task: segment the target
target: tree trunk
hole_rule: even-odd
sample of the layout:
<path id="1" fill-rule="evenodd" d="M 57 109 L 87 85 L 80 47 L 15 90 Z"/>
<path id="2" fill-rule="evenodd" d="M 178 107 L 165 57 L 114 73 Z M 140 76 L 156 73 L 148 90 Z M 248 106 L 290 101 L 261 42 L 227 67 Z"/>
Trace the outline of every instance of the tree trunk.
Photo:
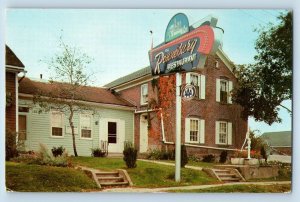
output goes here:
<path id="1" fill-rule="evenodd" d="M 73 117 L 74 113 L 72 107 L 70 107 L 70 111 L 69 122 L 71 128 L 72 136 L 73 148 L 75 157 L 76 157 L 78 156 L 76 146 L 75 138 L 74 129 L 74 125 L 72 119 L 73 121 Z"/>

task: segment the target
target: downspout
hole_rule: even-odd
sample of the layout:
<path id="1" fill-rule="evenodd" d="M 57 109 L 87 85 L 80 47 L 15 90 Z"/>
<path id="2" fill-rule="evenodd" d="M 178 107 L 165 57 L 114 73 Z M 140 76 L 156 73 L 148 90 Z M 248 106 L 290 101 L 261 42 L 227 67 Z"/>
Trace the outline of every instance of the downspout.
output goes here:
<path id="1" fill-rule="evenodd" d="M 24 73 L 23 77 L 21 77 L 20 81 L 18 78 L 18 73 L 15 73 L 15 93 L 16 91 L 15 97 L 16 113 L 15 111 L 16 119 L 16 129 L 15 127 L 16 135 L 16 145 L 18 144 L 19 134 L 19 115 L 18 111 L 19 107 L 19 84 L 25 77 L 27 71 L 21 71 Z"/>
<path id="2" fill-rule="evenodd" d="M 161 124 L 162 136 L 162 140 L 163 144 L 174 144 L 174 142 L 167 142 L 165 137 L 164 126 L 163 115 L 162 108 L 159 109 L 161 113 L 160 112 L 161 118 Z"/>

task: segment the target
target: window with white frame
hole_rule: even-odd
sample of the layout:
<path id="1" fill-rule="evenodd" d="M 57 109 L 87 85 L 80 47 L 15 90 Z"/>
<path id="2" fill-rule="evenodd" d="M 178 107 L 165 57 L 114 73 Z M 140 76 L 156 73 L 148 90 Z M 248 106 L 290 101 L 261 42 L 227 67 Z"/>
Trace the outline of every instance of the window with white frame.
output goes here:
<path id="1" fill-rule="evenodd" d="M 216 144 L 232 145 L 232 124 L 231 122 L 223 121 L 217 121 L 216 124 Z"/>
<path id="2" fill-rule="evenodd" d="M 203 119 L 191 118 L 186 118 L 185 123 L 185 142 L 188 143 L 204 143 L 204 132 L 205 122 Z"/>
<path id="3" fill-rule="evenodd" d="M 52 111 L 51 114 L 51 127 L 52 133 L 50 134 L 54 137 L 62 137 L 63 135 L 63 113 L 56 111 Z"/>
<path id="4" fill-rule="evenodd" d="M 205 79 L 205 75 L 203 75 L 196 73 L 186 73 L 186 84 L 190 84 L 194 85 L 197 90 L 197 97 L 200 99 L 205 99 L 205 85 L 206 80 Z"/>
<path id="5" fill-rule="evenodd" d="M 141 85 L 141 104 L 147 104 L 148 102 L 148 84 L 145 84 Z"/>
<path id="6" fill-rule="evenodd" d="M 91 138 L 92 132 L 91 126 L 92 120 L 92 116 L 88 114 L 81 114 L 80 119 L 81 134 L 81 138 Z"/>
<path id="7" fill-rule="evenodd" d="M 231 96 L 231 92 L 233 88 L 233 82 L 226 79 L 217 79 L 216 82 L 216 101 L 219 102 L 223 103 L 227 103 L 231 104 L 232 103 Z"/>

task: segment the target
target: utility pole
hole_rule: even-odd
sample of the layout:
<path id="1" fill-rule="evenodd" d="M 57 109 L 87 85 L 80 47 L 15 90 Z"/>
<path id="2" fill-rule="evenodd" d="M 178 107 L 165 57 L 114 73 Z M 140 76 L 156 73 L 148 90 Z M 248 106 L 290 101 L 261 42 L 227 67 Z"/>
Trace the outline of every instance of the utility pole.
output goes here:
<path id="1" fill-rule="evenodd" d="M 176 75 L 176 133 L 175 152 L 175 180 L 176 182 L 180 182 L 180 178 L 181 160 L 181 98 L 180 91 L 182 81 L 181 76 L 181 74 L 177 72 Z"/>

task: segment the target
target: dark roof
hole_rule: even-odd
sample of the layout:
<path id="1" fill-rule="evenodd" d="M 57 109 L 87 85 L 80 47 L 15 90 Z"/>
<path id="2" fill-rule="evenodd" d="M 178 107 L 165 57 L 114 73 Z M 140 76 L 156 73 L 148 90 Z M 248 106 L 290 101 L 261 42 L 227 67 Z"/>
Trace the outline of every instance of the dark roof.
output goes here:
<path id="1" fill-rule="evenodd" d="M 52 82 L 54 83 L 35 81 L 28 78 L 24 78 L 20 84 L 19 89 L 19 93 L 22 93 L 34 95 L 42 95 L 46 96 L 51 94 L 51 97 L 64 98 L 68 98 L 68 93 L 62 93 L 62 89 L 67 89 L 71 87 L 71 85 L 64 83 Z M 87 86 L 82 86 L 77 89 L 78 93 L 76 93 L 75 98 L 77 100 L 107 104 L 111 104 L 131 107 L 135 106 L 123 99 L 118 96 L 113 94 L 108 90 L 104 88 Z"/>
<path id="2" fill-rule="evenodd" d="M 8 65 L 10 65 L 18 67 L 23 67 L 24 69 L 24 65 L 20 60 L 10 48 L 6 45 L 6 60 L 5 64 Z"/>
<path id="3" fill-rule="evenodd" d="M 149 66 L 145 67 L 134 72 L 123 77 L 117 79 L 103 86 L 109 88 L 114 87 L 132 80 L 137 79 L 144 76 L 149 75 L 151 75 L 151 69 Z"/>
<path id="4" fill-rule="evenodd" d="M 267 142 L 270 146 L 287 146 L 291 146 L 292 136 L 291 131 L 281 131 L 279 132 L 268 132 L 264 133 L 259 137 L 262 139 Z"/>

